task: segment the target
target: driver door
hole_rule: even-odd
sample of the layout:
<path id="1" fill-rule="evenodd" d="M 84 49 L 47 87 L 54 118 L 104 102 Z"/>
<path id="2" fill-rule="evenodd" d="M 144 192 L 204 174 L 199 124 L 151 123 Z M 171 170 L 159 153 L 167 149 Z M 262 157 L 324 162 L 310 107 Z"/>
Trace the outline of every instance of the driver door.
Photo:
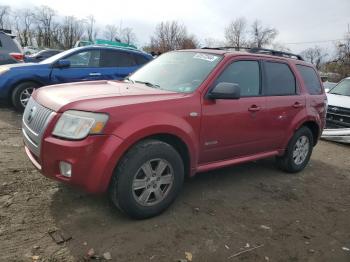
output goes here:
<path id="1" fill-rule="evenodd" d="M 255 60 L 241 60 L 234 61 L 227 66 L 216 80 L 213 86 L 221 82 L 233 83 L 240 86 L 241 96 L 239 99 L 220 99 L 212 100 L 204 98 L 202 106 L 202 119 L 200 144 L 202 148 L 200 151 L 199 162 L 203 164 L 226 159 L 230 159 L 249 155 L 266 151 L 268 146 L 264 128 L 266 119 L 266 99 L 261 94 L 261 69 L 260 62 Z"/>
<path id="2" fill-rule="evenodd" d="M 54 84 L 71 82 L 99 80 L 103 79 L 103 73 L 99 65 L 100 61 L 100 50 L 85 50 L 72 54 L 64 59 L 70 61 L 70 66 L 66 68 L 53 68 L 51 74 L 51 80 Z"/>

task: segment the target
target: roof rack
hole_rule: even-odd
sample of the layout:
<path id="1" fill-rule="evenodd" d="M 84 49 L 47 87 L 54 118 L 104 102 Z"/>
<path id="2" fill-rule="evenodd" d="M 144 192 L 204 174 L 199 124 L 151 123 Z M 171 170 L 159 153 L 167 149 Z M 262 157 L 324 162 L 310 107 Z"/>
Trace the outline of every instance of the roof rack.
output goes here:
<path id="1" fill-rule="evenodd" d="M 269 49 L 252 47 L 253 48 L 247 47 L 246 47 L 226 46 L 224 47 L 217 47 L 213 48 L 209 47 L 203 47 L 202 49 L 221 50 L 229 50 L 242 51 L 242 50 L 246 51 L 250 53 L 254 53 L 271 55 L 276 56 L 290 58 L 292 58 L 303 61 L 305 60 L 299 55 L 287 52 Z"/>

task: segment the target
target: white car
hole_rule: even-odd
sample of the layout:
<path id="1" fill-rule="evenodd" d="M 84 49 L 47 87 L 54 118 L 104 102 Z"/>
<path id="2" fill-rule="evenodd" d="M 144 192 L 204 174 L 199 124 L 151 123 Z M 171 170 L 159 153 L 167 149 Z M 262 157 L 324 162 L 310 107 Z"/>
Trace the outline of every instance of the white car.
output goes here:
<path id="1" fill-rule="evenodd" d="M 344 79 L 331 89 L 327 93 L 328 102 L 328 106 L 326 123 L 326 127 L 322 134 L 322 138 L 338 142 L 346 143 L 350 143 L 350 77 Z"/>

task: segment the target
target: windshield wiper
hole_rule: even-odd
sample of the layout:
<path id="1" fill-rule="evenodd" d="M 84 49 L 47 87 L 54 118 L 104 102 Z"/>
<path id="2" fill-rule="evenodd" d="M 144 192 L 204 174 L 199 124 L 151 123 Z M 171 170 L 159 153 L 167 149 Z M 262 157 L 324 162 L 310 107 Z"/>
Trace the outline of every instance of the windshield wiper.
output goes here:
<path id="1" fill-rule="evenodd" d="M 156 84 L 151 83 L 146 81 L 135 81 L 135 83 L 139 83 L 144 84 L 147 86 L 154 88 L 160 89 L 160 86 Z"/>
<path id="2" fill-rule="evenodd" d="M 344 94 L 334 92 L 330 92 L 330 94 L 340 95 L 345 96 Z"/>
<path id="3" fill-rule="evenodd" d="M 123 79 L 126 80 L 134 84 L 136 82 L 128 77 L 127 77 Z"/>

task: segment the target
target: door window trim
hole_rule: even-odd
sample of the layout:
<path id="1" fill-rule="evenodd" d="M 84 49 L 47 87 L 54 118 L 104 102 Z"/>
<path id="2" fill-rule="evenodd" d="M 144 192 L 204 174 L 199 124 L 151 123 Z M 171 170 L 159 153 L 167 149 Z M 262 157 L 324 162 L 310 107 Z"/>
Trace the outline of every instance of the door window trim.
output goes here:
<path id="1" fill-rule="evenodd" d="M 267 97 L 292 96 L 296 96 L 300 95 L 300 87 L 297 76 L 293 69 L 288 62 L 281 60 L 275 61 L 277 60 L 269 59 L 261 59 L 262 73 L 262 82 L 263 86 L 262 91 L 262 96 Z M 294 78 L 295 88 L 295 93 L 291 94 L 267 94 L 267 77 L 265 64 L 268 62 L 271 63 L 276 63 L 283 64 L 287 65 Z"/>

